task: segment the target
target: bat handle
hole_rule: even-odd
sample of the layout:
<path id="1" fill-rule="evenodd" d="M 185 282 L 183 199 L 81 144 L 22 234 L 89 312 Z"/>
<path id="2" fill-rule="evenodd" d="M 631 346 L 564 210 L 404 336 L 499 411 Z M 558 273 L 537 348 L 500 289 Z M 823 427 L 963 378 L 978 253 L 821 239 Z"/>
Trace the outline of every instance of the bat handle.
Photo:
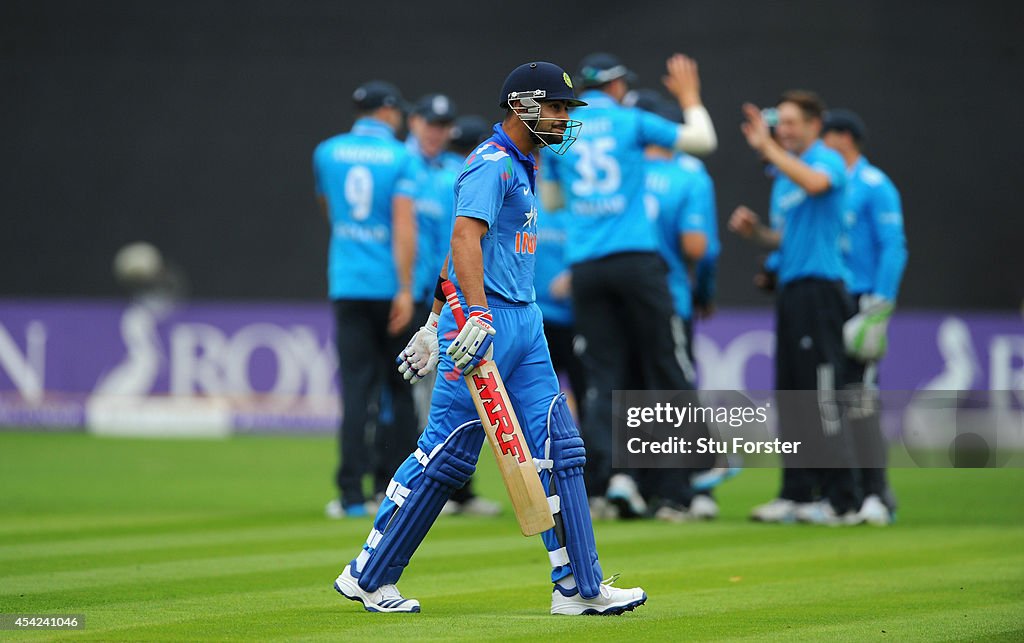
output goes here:
<path id="1" fill-rule="evenodd" d="M 457 292 L 452 282 L 445 279 L 442 283 L 442 291 L 444 292 L 447 302 L 451 309 L 458 328 L 461 330 L 466 321 L 466 317 L 464 311 L 458 298 Z"/>

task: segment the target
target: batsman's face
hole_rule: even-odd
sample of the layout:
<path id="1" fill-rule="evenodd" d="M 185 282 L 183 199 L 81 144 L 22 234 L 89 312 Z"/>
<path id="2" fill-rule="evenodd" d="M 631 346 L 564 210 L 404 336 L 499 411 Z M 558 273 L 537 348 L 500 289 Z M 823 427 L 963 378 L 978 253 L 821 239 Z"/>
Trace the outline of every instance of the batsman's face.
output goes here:
<path id="1" fill-rule="evenodd" d="M 776 134 L 780 145 L 791 153 L 799 154 L 806 150 L 816 139 L 820 130 L 820 122 L 816 119 L 806 117 L 800 107 L 794 103 L 785 102 L 778 105 L 778 123 L 776 127 Z"/>
<path id="2" fill-rule="evenodd" d="M 549 144 L 561 144 L 568 124 L 569 114 L 567 100 L 541 101 L 540 117 L 536 127 L 536 132 L 550 135 L 545 137 Z"/>

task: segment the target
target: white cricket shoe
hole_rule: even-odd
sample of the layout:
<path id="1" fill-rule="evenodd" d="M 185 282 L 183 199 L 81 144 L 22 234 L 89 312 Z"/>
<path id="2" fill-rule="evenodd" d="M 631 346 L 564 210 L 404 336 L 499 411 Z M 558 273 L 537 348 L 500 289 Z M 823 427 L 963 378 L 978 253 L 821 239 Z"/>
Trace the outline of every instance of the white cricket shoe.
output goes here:
<path id="1" fill-rule="evenodd" d="M 349 600 L 361 602 L 367 612 L 392 613 L 420 613 L 420 603 L 414 599 L 407 599 L 402 596 L 395 585 L 385 585 L 372 592 L 368 592 L 360 587 L 356 578 L 351 574 L 351 562 L 337 578 L 334 584 L 335 590 Z"/>
<path id="2" fill-rule="evenodd" d="M 460 505 L 460 512 L 464 515 L 491 517 L 499 516 L 502 512 L 502 508 L 499 503 L 479 496 L 474 496 Z"/>
<path id="3" fill-rule="evenodd" d="M 892 523 L 892 516 L 888 508 L 878 496 L 873 494 L 866 497 L 859 512 L 861 519 L 868 524 L 876 526 L 887 526 Z"/>
<path id="4" fill-rule="evenodd" d="M 589 599 L 583 598 L 579 593 L 577 588 L 566 590 L 556 583 L 552 596 L 551 614 L 562 615 L 619 615 L 627 611 L 631 611 L 646 602 L 647 596 L 642 588 L 617 588 L 612 586 L 618 577 L 617 573 L 609 579 L 602 581 L 599 595 Z"/>
<path id="5" fill-rule="evenodd" d="M 833 526 L 851 526 L 861 524 L 863 520 L 858 512 L 849 511 L 839 516 L 827 499 L 816 502 L 800 504 L 795 511 L 796 520 L 802 523 Z"/>
<path id="6" fill-rule="evenodd" d="M 473 496 L 467 501 L 460 503 L 453 500 L 448 500 L 442 507 L 440 515 L 462 515 L 486 517 L 492 517 L 499 516 L 502 512 L 501 504 L 478 496 Z"/>
<path id="7" fill-rule="evenodd" d="M 606 497 L 608 501 L 617 507 L 620 518 L 632 518 L 642 516 L 647 510 L 647 504 L 632 477 L 626 474 L 616 474 L 610 478 Z"/>
<path id="8" fill-rule="evenodd" d="M 663 503 L 654 513 L 654 518 L 659 521 L 673 523 L 679 523 L 692 522 L 695 518 L 691 512 L 686 508 L 680 505 L 673 503 Z"/>
<path id="9" fill-rule="evenodd" d="M 750 518 L 755 521 L 769 523 L 791 523 L 796 521 L 796 510 L 798 506 L 794 501 L 780 498 L 776 498 L 770 502 L 754 507 L 751 512 Z"/>
<path id="10" fill-rule="evenodd" d="M 592 521 L 614 520 L 618 518 L 618 509 L 613 505 L 604 497 L 593 497 L 589 499 L 589 507 Z"/>
<path id="11" fill-rule="evenodd" d="M 695 519 L 702 520 L 713 520 L 718 517 L 719 512 L 719 508 L 714 499 L 707 495 L 703 494 L 698 494 L 692 500 L 689 508 L 689 512 Z"/>

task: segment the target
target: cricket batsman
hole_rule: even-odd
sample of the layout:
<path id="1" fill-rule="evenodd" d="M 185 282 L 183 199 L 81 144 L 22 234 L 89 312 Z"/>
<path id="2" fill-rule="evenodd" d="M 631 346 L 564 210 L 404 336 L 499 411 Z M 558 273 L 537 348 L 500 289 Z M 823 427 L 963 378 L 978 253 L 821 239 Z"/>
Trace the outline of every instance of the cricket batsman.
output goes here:
<path id="1" fill-rule="evenodd" d="M 569 119 L 569 108 L 586 104 L 576 98 L 569 75 L 551 62 L 531 62 L 515 68 L 504 81 L 499 101 L 505 117 L 467 159 L 455 187 L 455 208 L 449 274 L 469 317 L 460 331 L 449 307 L 441 309 L 440 279 L 433 313 L 400 356 L 400 370 L 421 376 L 438 366 L 428 422 L 413 454 L 396 470 L 364 546 L 335 580 L 335 590 L 372 612 L 420 612 L 419 601 L 402 596 L 395 585 L 452 492 L 464 485 L 473 473 L 485 435 L 463 378 L 485 360 L 494 359 L 504 370 L 506 388 L 536 464 L 556 526 L 541 535 L 552 565 L 552 615 L 619 614 L 642 605 L 648 597 L 641 588 L 621 589 L 602 579 L 583 478 L 585 448 L 553 370 L 533 287 L 537 230 L 535 151 L 544 146 L 561 155 L 575 140 L 582 123 Z"/>

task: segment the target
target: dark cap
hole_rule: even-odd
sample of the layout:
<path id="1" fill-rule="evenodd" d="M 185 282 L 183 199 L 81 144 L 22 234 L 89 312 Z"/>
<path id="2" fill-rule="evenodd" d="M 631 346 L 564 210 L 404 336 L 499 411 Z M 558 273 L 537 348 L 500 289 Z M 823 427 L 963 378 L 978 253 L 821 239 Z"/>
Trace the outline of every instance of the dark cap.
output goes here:
<path id="1" fill-rule="evenodd" d="M 863 141 L 866 136 L 866 126 L 860 116 L 851 110 L 839 108 L 829 110 L 824 114 L 822 133 L 830 131 L 849 132 L 855 141 Z"/>
<path id="2" fill-rule="evenodd" d="M 628 107 L 634 107 L 649 112 L 676 123 L 682 123 L 684 119 L 682 110 L 676 101 L 669 100 L 659 91 L 651 89 L 639 89 L 629 91 L 623 99 L 623 104 Z"/>
<path id="3" fill-rule="evenodd" d="M 490 136 L 491 126 L 489 122 L 479 115 L 464 115 L 455 119 L 451 133 L 450 146 L 457 149 L 471 149 Z"/>
<path id="4" fill-rule="evenodd" d="M 636 74 L 626 67 L 616 55 L 599 52 L 590 54 L 581 61 L 579 74 L 584 88 L 599 86 L 623 77 L 629 83 L 634 83 L 637 79 Z"/>
<path id="5" fill-rule="evenodd" d="M 428 122 L 435 123 L 449 123 L 455 120 L 457 114 L 457 110 L 456 106 L 449 97 L 443 94 L 436 93 L 423 96 L 417 101 L 413 109 L 413 113 L 425 118 Z"/>
<path id="6" fill-rule="evenodd" d="M 353 100 L 357 108 L 362 111 L 373 110 L 385 106 L 395 107 L 406 112 L 407 106 L 398 88 L 387 81 L 372 80 L 361 85 L 353 92 Z"/>
<path id="7" fill-rule="evenodd" d="M 564 100 L 568 101 L 570 107 L 587 105 L 584 101 L 578 100 L 575 95 L 571 79 L 567 73 L 559 66 L 549 62 L 538 61 L 521 65 L 512 71 L 505 80 L 502 87 L 499 103 L 500 107 L 507 108 L 509 99 L 516 97 L 511 94 L 526 94 L 522 97 L 534 98 L 540 101 Z"/>

